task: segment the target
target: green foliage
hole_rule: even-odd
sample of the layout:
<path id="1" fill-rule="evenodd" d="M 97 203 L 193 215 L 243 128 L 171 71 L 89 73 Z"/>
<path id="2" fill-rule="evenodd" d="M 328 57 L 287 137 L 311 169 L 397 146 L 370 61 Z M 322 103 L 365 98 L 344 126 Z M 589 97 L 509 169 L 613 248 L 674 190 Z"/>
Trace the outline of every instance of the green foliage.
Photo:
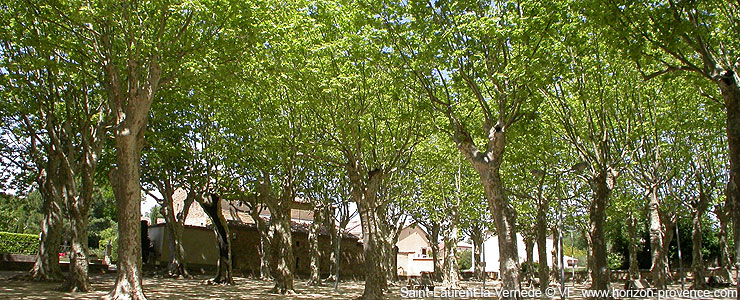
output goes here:
<path id="1" fill-rule="evenodd" d="M 457 256 L 458 270 L 462 271 L 465 270 L 469 270 L 472 266 L 472 251 L 470 250 L 463 250 L 457 252 Z"/>
<path id="2" fill-rule="evenodd" d="M 117 224 L 114 224 L 114 226 L 106 229 L 101 232 L 100 233 L 101 240 L 100 241 L 97 253 L 96 253 L 99 257 L 103 257 L 106 245 L 110 243 L 111 247 L 111 259 L 116 262 L 118 258 L 118 235 Z"/>
<path id="3" fill-rule="evenodd" d="M 572 257 L 578 259 L 579 263 L 579 265 L 585 265 L 585 264 L 587 260 L 587 254 L 585 249 L 580 248 L 576 246 L 571 246 L 571 245 L 567 243 L 563 245 L 564 255 Z"/>
<path id="4" fill-rule="evenodd" d="M 0 232 L 0 253 L 17 254 L 26 254 L 30 255 L 38 253 L 39 241 L 39 236 L 31 234 L 24 234 L 5 232 Z"/>
<path id="5" fill-rule="evenodd" d="M 624 265 L 625 261 L 625 257 L 620 253 L 609 252 L 607 258 L 607 262 L 610 269 L 618 269 L 622 267 Z"/>
<path id="6" fill-rule="evenodd" d="M 102 235 L 107 229 L 116 228 L 116 203 L 110 186 L 106 185 L 100 185 L 95 188 L 88 220 L 88 246 L 91 251 L 95 250 L 104 245 L 102 242 L 103 237 Z M 102 252 L 95 254 L 102 258 Z"/>
<path id="7" fill-rule="evenodd" d="M 42 207 L 42 201 L 39 192 L 34 192 L 30 194 L 22 197 L 4 194 L 0 194 L 0 231 L 22 233 L 36 234 L 40 231 L 43 218 Z"/>

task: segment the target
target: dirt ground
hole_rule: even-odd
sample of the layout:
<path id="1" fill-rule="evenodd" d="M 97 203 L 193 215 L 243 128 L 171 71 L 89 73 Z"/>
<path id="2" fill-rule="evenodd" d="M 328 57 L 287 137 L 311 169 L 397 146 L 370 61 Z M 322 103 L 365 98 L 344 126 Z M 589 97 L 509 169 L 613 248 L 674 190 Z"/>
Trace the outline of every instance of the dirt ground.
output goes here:
<path id="1" fill-rule="evenodd" d="M 363 292 L 363 281 L 351 281 L 341 282 L 339 291 L 334 292 L 332 282 L 320 287 L 308 287 L 306 281 L 298 279 L 295 285 L 298 294 L 286 296 L 268 293 L 273 284 L 268 281 L 262 281 L 249 278 L 235 277 L 236 285 L 230 286 L 211 286 L 203 283 L 210 276 L 200 276 L 188 279 L 157 278 L 149 276 L 144 278 L 145 293 L 149 299 L 269 299 L 273 300 L 282 299 L 357 299 Z M 0 272 L 0 299 L 98 299 L 105 295 L 111 288 L 115 279 L 115 274 L 93 275 L 91 279 L 95 291 L 88 293 L 70 293 L 55 291 L 60 283 L 31 282 L 10 280 L 8 279 L 24 272 Z M 395 285 L 390 288 L 391 292 L 388 299 L 421 298 L 425 296 L 402 291 L 402 285 Z M 482 282 L 463 281 L 461 286 L 462 290 L 482 292 Z M 581 292 L 587 286 L 583 284 L 578 284 L 570 291 L 570 299 L 583 299 Z M 487 282 L 485 290 L 492 293 L 500 286 L 498 282 Z M 666 299 L 692 299 L 687 297 L 669 297 Z M 468 299 L 472 297 L 463 295 L 455 299 Z M 671 289 L 678 290 L 681 286 L 671 286 Z M 615 283 L 614 288 L 620 288 L 621 284 Z M 533 290 L 524 285 L 523 290 Z M 436 296 L 446 298 L 443 293 Z M 549 299 L 560 299 L 557 295 Z M 497 297 L 486 297 L 491 300 Z M 426 296 L 434 297 L 433 293 Z M 572 284 L 566 284 L 569 288 Z M 735 299 L 727 297 L 724 299 Z M 483 297 L 474 297 L 478 299 Z"/>

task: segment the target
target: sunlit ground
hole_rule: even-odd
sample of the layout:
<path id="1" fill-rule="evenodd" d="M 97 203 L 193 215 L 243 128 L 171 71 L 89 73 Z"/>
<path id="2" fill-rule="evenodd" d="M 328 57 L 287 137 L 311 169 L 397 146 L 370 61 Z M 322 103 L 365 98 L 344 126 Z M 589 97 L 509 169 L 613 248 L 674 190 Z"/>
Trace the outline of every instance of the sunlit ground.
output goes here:
<path id="1" fill-rule="evenodd" d="M 199 276 L 189 279 L 155 278 L 148 276 L 144 278 L 145 292 L 149 299 L 316 299 L 354 299 L 359 297 L 363 290 L 363 281 L 351 281 L 341 282 L 338 292 L 333 291 L 333 283 L 327 283 L 320 287 L 308 287 L 306 280 L 296 279 L 295 286 L 298 294 L 286 296 L 270 294 L 271 282 L 239 277 L 235 277 L 236 285 L 230 286 L 211 286 L 203 283 L 210 276 Z M 0 299 L 98 299 L 107 293 L 111 288 L 115 279 L 115 274 L 93 275 L 91 279 L 95 291 L 88 293 L 69 293 L 54 291 L 60 283 L 52 283 L 17 281 L 7 279 L 24 272 L 0 272 Z M 581 291 L 586 288 L 587 284 L 576 284 L 570 293 L 569 299 L 583 299 Z M 461 288 L 471 290 L 481 290 L 482 282 L 466 281 L 461 281 Z M 390 299 L 402 299 L 401 287 L 406 283 L 396 283 L 391 289 Z M 486 282 L 486 290 L 493 292 L 501 285 L 497 282 Z M 614 283 L 613 288 L 622 288 L 624 284 Z M 681 285 L 672 285 L 671 289 L 679 290 Z M 691 299 L 689 298 L 666 298 L 670 299 Z M 573 283 L 569 283 L 565 286 L 571 287 Z M 523 289 L 530 289 L 524 284 Z M 558 294 L 554 299 L 560 299 Z M 726 297 L 724 299 L 735 299 Z"/>

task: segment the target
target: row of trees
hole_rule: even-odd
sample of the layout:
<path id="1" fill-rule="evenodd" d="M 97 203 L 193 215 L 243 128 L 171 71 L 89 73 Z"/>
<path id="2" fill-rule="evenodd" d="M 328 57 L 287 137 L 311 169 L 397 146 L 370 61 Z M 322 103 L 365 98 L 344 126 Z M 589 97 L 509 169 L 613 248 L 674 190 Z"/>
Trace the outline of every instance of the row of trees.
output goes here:
<path id="1" fill-rule="evenodd" d="M 215 283 L 232 283 L 229 230 L 221 213 L 221 199 L 248 206 L 261 234 L 262 276 L 274 278 L 274 292 L 293 293 L 293 259 L 289 212 L 296 196 L 311 200 L 317 216 L 333 231 L 338 214 L 341 226 L 349 222 L 348 202 L 355 203 L 362 223 L 365 270 L 364 299 L 382 299 L 395 275 L 393 246 L 408 216 L 445 244 L 445 266 L 434 265 L 449 286 L 456 286 L 455 241 L 464 234 L 479 246 L 490 229 L 498 235 L 503 289 L 517 290 L 521 278 L 516 236 L 523 233 L 530 251 L 536 242 L 541 261 L 546 261 L 545 240 L 557 225 L 554 213 L 561 210 L 585 237 L 593 289 L 606 289 L 609 284 L 607 225 L 624 222 L 631 239 L 636 239 L 640 221 L 649 225 L 653 284 L 663 288 L 669 280 L 667 253 L 677 218 L 692 218 L 695 286 L 703 287 L 702 233 L 709 219 L 718 221 L 722 251 L 721 266 L 729 278 L 731 240 L 738 240 L 740 165 L 740 88 L 737 81 L 738 4 L 709 1 L 678 2 L 562 1 L 411 2 L 375 1 L 256 1 L 229 4 L 219 1 L 88 2 L 72 1 L 42 2 L 30 0 L 18 5 L 2 4 L 0 81 L 4 174 L 20 193 L 36 189 L 44 200 L 40 254 L 31 276 L 38 279 L 59 279 L 57 256 L 63 210 L 70 219 L 72 238 L 72 268 L 65 287 L 71 290 L 90 290 L 87 272 L 87 221 L 95 187 L 109 182 L 117 202 L 119 274 L 110 299 L 145 299 L 141 283 L 140 206 L 142 188 L 158 198 L 176 249 L 169 273 L 187 277 L 182 243 L 184 222 L 190 205 L 197 202 L 213 220 L 221 256 Z M 172 197 L 179 188 L 188 192 L 184 210 L 175 210 Z M 547 284 L 551 270 L 539 263 L 539 281 Z M 270 221 L 257 217 L 265 207 L 271 211 Z M 318 262 L 313 260 L 313 283 L 318 283 Z"/>

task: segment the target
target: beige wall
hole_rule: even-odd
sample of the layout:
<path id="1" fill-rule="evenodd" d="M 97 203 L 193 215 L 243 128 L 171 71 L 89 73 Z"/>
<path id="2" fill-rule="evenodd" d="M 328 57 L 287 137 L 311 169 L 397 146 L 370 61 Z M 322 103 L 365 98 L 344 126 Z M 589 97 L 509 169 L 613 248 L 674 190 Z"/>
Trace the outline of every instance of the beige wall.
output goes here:
<path id="1" fill-rule="evenodd" d="M 244 276 L 257 273 L 260 265 L 260 257 L 258 253 L 259 241 L 259 235 L 254 227 L 241 225 L 230 225 L 230 229 L 232 245 L 232 266 L 235 274 Z M 218 250 L 214 230 L 198 227 L 186 226 L 184 234 L 184 246 L 186 250 L 186 261 L 189 267 L 197 268 L 205 266 L 216 267 L 218 259 Z M 357 277 L 364 275 L 362 251 L 362 246 L 356 239 L 348 238 L 343 238 L 341 248 L 341 276 Z M 310 259 L 307 234 L 302 232 L 293 232 L 293 249 L 296 260 L 295 273 L 299 275 L 307 275 L 310 271 Z M 149 236 L 158 255 L 157 261 L 162 265 L 167 265 L 170 260 L 170 249 L 165 224 L 159 224 L 149 227 Z M 335 251 L 331 246 L 331 241 L 327 235 L 319 235 L 320 269 L 323 277 L 328 276 L 330 252 Z"/>
<path id="2" fill-rule="evenodd" d="M 422 254 L 422 248 L 429 248 L 430 246 L 429 242 L 423 230 L 417 226 L 413 227 L 410 226 L 403 229 L 399 235 L 399 239 L 396 245 L 398 247 L 398 251 L 403 253 L 408 252 L 412 252 L 418 254 Z"/>
<path id="3" fill-rule="evenodd" d="M 214 265 L 218 260 L 218 250 L 216 244 L 215 233 L 210 229 L 188 226 L 184 227 L 183 241 L 183 245 L 186 250 L 185 257 L 186 263 L 197 265 Z M 168 233 L 163 223 L 149 227 L 149 237 L 154 247 L 157 254 L 157 260 L 161 265 L 165 265 L 169 263 L 171 257 Z"/>

